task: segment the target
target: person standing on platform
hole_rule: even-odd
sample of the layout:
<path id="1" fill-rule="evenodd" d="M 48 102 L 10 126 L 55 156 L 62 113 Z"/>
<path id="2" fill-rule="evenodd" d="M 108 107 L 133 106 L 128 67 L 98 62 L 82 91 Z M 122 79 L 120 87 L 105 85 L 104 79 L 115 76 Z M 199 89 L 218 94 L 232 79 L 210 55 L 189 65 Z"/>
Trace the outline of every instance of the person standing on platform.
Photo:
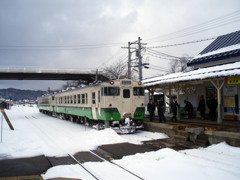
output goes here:
<path id="1" fill-rule="evenodd" d="M 157 105 L 158 111 L 159 120 L 160 124 L 162 121 L 165 122 L 166 122 L 166 119 L 164 115 L 165 109 L 165 107 L 164 102 L 162 98 L 161 98 L 156 101 L 158 101 Z"/>
<path id="2" fill-rule="evenodd" d="M 154 121 L 153 120 L 153 118 L 155 110 L 155 104 L 154 104 L 152 99 L 151 98 L 147 106 L 147 111 L 149 112 L 150 118 L 150 122 Z"/>
<path id="3" fill-rule="evenodd" d="M 180 107 L 178 103 L 177 102 L 176 98 L 173 98 L 173 100 L 170 104 L 171 109 L 173 114 L 173 116 L 171 119 L 172 123 L 174 119 L 175 122 L 179 121 L 177 119 L 177 108 L 179 108 Z"/>
<path id="4" fill-rule="evenodd" d="M 209 99 L 207 103 L 209 110 L 209 116 L 212 121 L 216 121 L 216 109 L 218 105 L 218 103 L 216 99 L 212 96 L 210 100 Z"/>
<path id="5" fill-rule="evenodd" d="M 200 100 L 199 103 L 197 110 L 199 111 L 201 116 L 201 120 L 204 120 L 205 118 L 205 103 L 204 96 L 202 95 Z"/>
<path id="6" fill-rule="evenodd" d="M 184 99 L 185 107 L 185 112 L 188 112 L 188 119 L 191 119 L 193 112 L 193 106 L 189 101 L 185 100 Z"/>

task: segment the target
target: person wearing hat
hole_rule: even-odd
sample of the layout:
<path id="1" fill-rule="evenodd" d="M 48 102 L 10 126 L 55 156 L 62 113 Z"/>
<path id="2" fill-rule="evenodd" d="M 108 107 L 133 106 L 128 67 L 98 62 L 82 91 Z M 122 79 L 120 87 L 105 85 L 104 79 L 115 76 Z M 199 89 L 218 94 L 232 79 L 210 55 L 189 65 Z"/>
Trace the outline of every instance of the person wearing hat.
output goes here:
<path id="1" fill-rule="evenodd" d="M 189 113 L 188 114 L 188 119 L 192 119 L 191 118 L 193 114 L 193 107 L 192 103 L 188 102 L 190 101 L 184 100 L 185 106 L 185 112 Z"/>
<path id="2" fill-rule="evenodd" d="M 154 113 L 155 109 L 155 104 L 154 104 L 152 99 L 150 99 L 148 104 L 147 107 L 147 111 L 149 112 L 150 118 L 150 122 L 154 121 L 153 120 Z"/>
<path id="3" fill-rule="evenodd" d="M 175 122 L 179 121 L 177 119 L 177 108 L 179 108 L 180 107 L 178 103 L 177 102 L 176 98 L 174 96 L 172 103 L 171 101 L 170 105 L 173 115 L 171 119 L 172 123 L 174 119 Z"/>
<path id="4" fill-rule="evenodd" d="M 160 124 L 162 121 L 165 122 L 166 122 L 166 119 L 164 115 L 165 110 L 165 106 L 164 103 L 163 98 L 161 98 L 157 100 L 158 104 L 157 102 L 158 113 L 159 119 Z"/>

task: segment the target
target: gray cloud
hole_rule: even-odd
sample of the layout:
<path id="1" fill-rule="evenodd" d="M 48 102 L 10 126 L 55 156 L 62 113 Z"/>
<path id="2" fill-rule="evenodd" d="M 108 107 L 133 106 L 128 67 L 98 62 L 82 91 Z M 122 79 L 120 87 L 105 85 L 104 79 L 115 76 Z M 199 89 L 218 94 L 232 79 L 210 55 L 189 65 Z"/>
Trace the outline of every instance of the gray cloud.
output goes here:
<path id="1" fill-rule="evenodd" d="M 121 46 L 126 46 L 128 41 L 135 41 L 139 35 L 147 42 L 149 46 L 182 42 L 224 34 L 239 30 L 239 21 L 219 28 L 212 29 L 181 38 L 165 41 L 161 41 L 162 38 L 156 38 L 157 43 L 150 43 L 149 39 L 180 30 L 194 25 L 199 24 L 238 10 L 240 4 L 239 0 L 184 0 L 182 1 L 174 0 L 90 0 L 6 0 L 0 0 L 0 46 L 5 48 L 0 48 L 0 66 L 36 66 L 48 68 L 90 68 L 95 69 L 99 67 L 111 57 L 110 62 L 113 62 L 127 55 L 127 50 L 121 48 Z M 173 55 L 180 56 L 186 53 L 190 55 L 197 55 L 206 45 L 208 42 L 202 44 L 171 48 L 159 49 L 159 50 Z M 165 67 L 169 66 L 169 61 L 149 57 L 150 63 Z M 102 48 L 74 49 L 73 47 L 84 45 L 98 45 L 100 44 L 109 44 L 109 46 Z M 144 78 L 161 73 L 148 70 L 144 72 Z M 5 81 L 0 81 L 0 88 L 11 85 Z M 10 81 L 14 85 L 20 88 L 22 83 Z M 24 80 L 24 88 L 28 83 L 33 87 L 34 82 L 29 83 Z M 19 46 L 14 50 L 8 46 Z M 36 88 L 44 87 L 35 83 Z M 148 58 L 146 54 L 144 58 Z"/>

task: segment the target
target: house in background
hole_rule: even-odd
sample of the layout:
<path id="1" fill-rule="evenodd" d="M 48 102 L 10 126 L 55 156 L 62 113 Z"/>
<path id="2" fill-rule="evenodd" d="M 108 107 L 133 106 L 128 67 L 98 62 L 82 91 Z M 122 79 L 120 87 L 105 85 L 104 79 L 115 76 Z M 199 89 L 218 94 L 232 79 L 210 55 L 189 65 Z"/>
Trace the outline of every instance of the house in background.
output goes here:
<path id="1" fill-rule="evenodd" d="M 240 31 L 235 32 L 218 37 L 197 56 L 188 63 L 194 70 L 186 72 L 182 72 L 170 74 L 158 77 L 150 78 L 143 81 L 146 89 L 150 91 L 150 96 L 152 96 L 156 90 L 160 90 L 167 96 L 172 97 L 173 95 L 177 97 L 179 103 L 182 108 L 184 107 L 184 100 L 188 100 L 193 104 L 195 113 L 196 114 L 199 101 L 201 96 L 204 96 L 206 104 L 206 115 L 209 111 L 207 104 L 208 100 L 212 98 L 216 99 L 218 103 L 217 112 L 217 121 L 220 125 L 225 120 L 240 120 L 239 111 L 239 107 L 240 101 L 239 97 L 240 91 Z M 180 117 L 180 112 L 178 112 L 178 116 Z"/>

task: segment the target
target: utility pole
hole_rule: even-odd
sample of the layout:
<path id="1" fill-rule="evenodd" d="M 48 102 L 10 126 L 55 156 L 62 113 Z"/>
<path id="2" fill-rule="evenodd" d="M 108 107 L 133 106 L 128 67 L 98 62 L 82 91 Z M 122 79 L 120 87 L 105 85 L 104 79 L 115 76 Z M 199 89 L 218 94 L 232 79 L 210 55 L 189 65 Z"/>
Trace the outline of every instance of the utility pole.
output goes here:
<path id="1" fill-rule="evenodd" d="M 141 48 L 142 50 L 141 43 L 141 39 L 142 38 L 138 37 L 138 51 L 137 52 L 139 53 L 137 53 L 139 61 L 138 63 L 139 73 L 139 81 L 142 81 L 142 68 L 143 64 L 142 66 L 142 61 Z"/>
<path id="2" fill-rule="evenodd" d="M 139 81 L 142 81 L 142 76 L 143 78 L 142 72 L 142 68 L 143 66 L 147 68 L 145 65 L 149 65 L 149 63 L 143 63 L 142 60 L 142 55 L 141 50 L 143 49 L 142 46 L 142 45 L 146 45 L 146 43 L 141 43 L 141 39 L 142 40 L 139 36 L 138 39 L 138 40 L 134 42 L 128 42 L 128 47 L 121 47 L 123 48 L 127 48 L 128 50 L 128 78 L 131 79 L 131 67 L 138 67 L 139 77 Z M 136 59 L 131 59 L 131 54 L 134 52 L 136 52 Z M 138 46 L 137 48 L 131 48 L 131 45 L 135 45 L 134 44 Z M 135 63 L 135 65 L 132 65 L 132 61 L 134 60 L 138 60 Z M 131 49 L 134 49 L 132 52 Z"/>
<path id="3" fill-rule="evenodd" d="M 131 79 L 131 52 L 130 48 L 131 44 L 132 43 L 128 42 L 128 79 Z"/>

